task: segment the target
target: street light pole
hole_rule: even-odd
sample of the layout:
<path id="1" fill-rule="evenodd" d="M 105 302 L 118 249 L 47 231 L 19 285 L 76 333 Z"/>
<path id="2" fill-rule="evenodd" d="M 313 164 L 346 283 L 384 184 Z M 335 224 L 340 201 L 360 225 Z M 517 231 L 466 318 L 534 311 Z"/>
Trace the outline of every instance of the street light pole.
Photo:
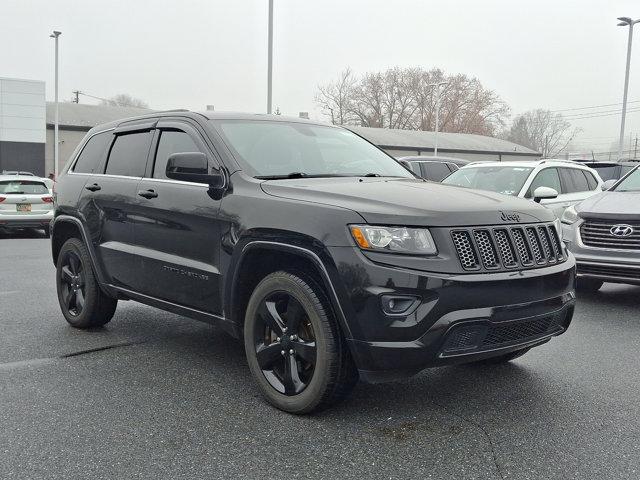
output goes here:
<path id="1" fill-rule="evenodd" d="M 268 15 L 268 56 L 267 89 L 267 114 L 272 114 L 272 74 L 273 52 L 273 0 L 269 0 Z"/>
<path id="2" fill-rule="evenodd" d="M 61 35 L 61 31 L 53 31 L 50 37 L 55 39 L 55 105 L 54 128 L 54 180 L 57 180 L 58 174 L 59 152 L 59 100 L 58 96 L 59 86 L 59 41 L 58 37 Z"/>
<path id="3" fill-rule="evenodd" d="M 439 119 L 440 97 L 440 87 L 448 84 L 448 82 L 440 82 L 427 85 L 430 87 L 436 87 L 436 102 L 435 121 L 434 152 L 434 156 L 437 156 L 438 152 L 438 141 Z"/>
<path id="4" fill-rule="evenodd" d="M 633 38 L 633 28 L 636 23 L 640 22 L 640 19 L 634 20 L 628 17 L 620 17 L 617 19 L 621 22 L 617 26 L 628 26 L 629 28 L 627 53 L 623 100 L 621 124 L 618 151 L 618 160 L 622 160 L 622 156 L 624 136 L 626 114 L 628 89 L 630 66 L 632 42 Z"/>

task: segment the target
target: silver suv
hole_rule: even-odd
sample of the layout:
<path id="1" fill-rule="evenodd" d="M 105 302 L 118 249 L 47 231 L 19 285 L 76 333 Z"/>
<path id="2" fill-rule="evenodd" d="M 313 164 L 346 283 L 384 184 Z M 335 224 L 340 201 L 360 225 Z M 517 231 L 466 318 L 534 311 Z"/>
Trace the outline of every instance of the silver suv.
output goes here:
<path id="1" fill-rule="evenodd" d="M 597 291 L 605 282 L 640 284 L 640 168 L 636 167 L 619 181 L 611 180 L 604 183 L 609 189 L 584 201 L 578 205 L 567 208 L 562 217 L 564 240 L 570 251 L 576 256 L 579 290 Z"/>

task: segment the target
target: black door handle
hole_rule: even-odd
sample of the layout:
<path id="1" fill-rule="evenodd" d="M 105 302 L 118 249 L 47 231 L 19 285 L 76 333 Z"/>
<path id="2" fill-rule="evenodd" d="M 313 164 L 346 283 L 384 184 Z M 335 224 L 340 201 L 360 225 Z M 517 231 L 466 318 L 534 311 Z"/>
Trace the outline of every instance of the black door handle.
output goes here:
<path id="1" fill-rule="evenodd" d="M 149 199 L 158 197 L 158 194 L 152 189 L 148 189 L 150 190 L 142 190 L 138 191 L 138 195 L 145 198 Z"/>
<path id="2" fill-rule="evenodd" d="M 101 190 L 101 186 L 96 183 L 84 187 L 88 190 L 94 192 L 100 190 Z"/>

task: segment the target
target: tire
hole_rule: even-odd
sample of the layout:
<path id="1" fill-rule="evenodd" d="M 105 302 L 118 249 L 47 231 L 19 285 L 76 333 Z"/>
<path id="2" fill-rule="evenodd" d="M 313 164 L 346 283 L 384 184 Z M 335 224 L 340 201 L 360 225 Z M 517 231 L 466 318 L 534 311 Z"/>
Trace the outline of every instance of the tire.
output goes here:
<path id="1" fill-rule="evenodd" d="M 280 271 L 267 276 L 255 287 L 247 307 L 244 328 L 244 342 L 248 364 L 261 393 L 267 401 L 280 410 L 295 414 L 306 414 L 318 411 L 335 404 L 346 397 L 358 380 L 357 372 L 326 295 L 321 287 L 305 274 Z"/>
<path id="2" fill-rule="evenodd" d="M 47 225 L 43 227 L 45 238 L 50 238 L 50 227 L 51 226 Z"/>
<path id="3" fill-rule="evenodd" d="M 114 314 L 117 304 L 117 300 L 107 296 L 100 288 L 94 274 L 89 254 L 87 248 L 82 241 L 76 238 L 71 238 L 62 245 L 59 253 L 56 268 L 56 281 L 59 304 L 66 321 L 75 328 L 84 329 L 103 326 L 110 321 Z"/>
<path id="4" fill-rule="evenodd" d="M 528 352 L 531 348 L 523 348 L 525 349 L 518 350 L 502 355 L 494 357 L 489 358 L 472 363 L 478 365 L 495 365 L 505 363 L 518 358 L 522 356 Z"/>
<path id="5" fill-rule="evenodd" d="M 589 293 L 594 293 L 598 291 L 603 285 L 604 281 L 596 279 L 590 278 L 583 278 L 581 277 L 577 279 L 577 290 L 582 292 Z"/>

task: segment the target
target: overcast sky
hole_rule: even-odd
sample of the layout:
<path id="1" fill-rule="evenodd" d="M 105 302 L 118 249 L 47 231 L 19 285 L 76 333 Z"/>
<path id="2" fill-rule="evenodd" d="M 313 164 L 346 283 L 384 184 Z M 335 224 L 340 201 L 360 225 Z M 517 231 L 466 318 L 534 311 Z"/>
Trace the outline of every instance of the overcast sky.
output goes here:
<path id="1" fill-rule="evenodd" d="M 347 65 L 358 73 L 395 67 L 440 67 L 448 73 L 463 73 L 479 78 L 485 86 L 495 91 L 511 106 L 513 115 L 532 108 L 557 110 L 621 103 L 628 29 L 616 26 L 618 16 L 640 17 L 640 0 L 454 0 L 275 0 L 274 75 L 274 104 L 286 115 L 310 110 L 312 118 L 321 118 L 313 99 L 318 84 L 333 80 Z M 219 110 L 262 112 L 266 110 L 267 0 L 99 0 L 0 0 L 0 76 L 46 80 L 48 99 L 53 99 L 53 40 L 47 37 L 53 29 L 61 30 L 60 98 L 69 100 L 76 89 L 102 98 L 125 92 L 144 99 L 155 109 L 178 108 L 202 109 L 212 103 Z M 569 111 L 565 114 L 604 112 L 610 116 L 573 120 L 574 125 L 583 128 L 578 144 L 607 152 L 619 133 L 619 105 L 593 109 Z M 633 54 L 629 95 L 631 111 L 627 118 L 627 133 L 640 134 L 640 28 L 636 28 L 636 46 Z M 90 98 L 81 98 L 82 103 L 96 103 Z"/>

